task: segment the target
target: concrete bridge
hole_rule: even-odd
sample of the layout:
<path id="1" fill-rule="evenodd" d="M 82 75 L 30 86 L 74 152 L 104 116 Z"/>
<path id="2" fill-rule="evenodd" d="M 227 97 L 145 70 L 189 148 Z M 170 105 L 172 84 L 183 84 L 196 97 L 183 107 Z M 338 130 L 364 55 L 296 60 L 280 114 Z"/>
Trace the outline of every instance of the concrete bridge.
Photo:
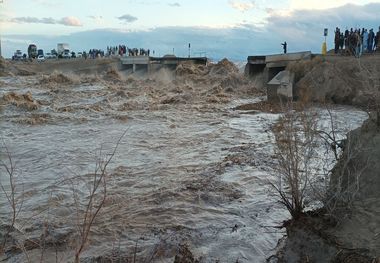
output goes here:
<path id="1" fill-rule="evenodd" d="M 175 70 L 174 69 L 181 63 L 187 62 L 195 64 L 206 65 L 207 63 L 207 57 L 193 57 L 189 58 L 177 57 L 173 55 L 166 55 L 168 56 L 161 57 L 139 56 L 127 56 L 120 59 L 122 65 L 128 69 L 132 69 L 132 72 L 141 71 L 149 73 L 156 71 L 163 67 Z"/>
<path id="2" fill-rule="evenodd" d="M 296 61 L 307 60 L 311 60 L 312 54 L 309 50 L 304 52 L 290 53 L 285 54 L 281 54 L 262 56 L 249 56 L 247 59 L 248 62 L 246 66 L 246 73 L 250 76 L 254 76 L 261 73 L 264 73 L 264 79 L 267 83 L 274 78 L 278 73 L 284 70 L 289 63 Z"/>
<path id="3" fill-rule="evenodd" d="M 248 62 L 245 69 L 245 73 L 250 76 L 255 76 L 261 74 L 263 74 L 264 85 L 266 85 L 267 89 L 268 100 L 289 99 L 293 98 L 294 90 L 294 74 L 286 71 L 286 67 L 292 62 L 312 59 L 312 54 L 309 50 L 305 52 L 283 54 L 263 56 L 249 56 L 247 59 Z"/>

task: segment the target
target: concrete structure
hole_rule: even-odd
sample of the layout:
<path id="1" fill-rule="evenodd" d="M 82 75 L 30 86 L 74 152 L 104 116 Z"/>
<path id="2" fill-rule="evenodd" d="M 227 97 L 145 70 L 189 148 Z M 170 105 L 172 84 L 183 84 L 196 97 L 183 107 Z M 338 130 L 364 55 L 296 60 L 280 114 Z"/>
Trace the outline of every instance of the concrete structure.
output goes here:
<path id="1" fill-rule="evenodd" d="M 284 70 L 288 64 L 295 61 L 306 60 L 311 60 L 312 54 L 309 50 L 304 52 L 292 53 L 271 55 L 263 56 L 249 56 L 247 60 L 248 61 L 245 72 L 250 76 L 254 76 L 263 72 L 265 76 L 264 81 L 268 82 L 276 76 L 280 72 Z"/>
<path id="2" fill-rule="evenodd" d="M 289 71 L 285 70 L 280 72 L 272 79 L 272 80 L 267 83 L 267 93 L 268 101 L 281 101 L 285 102 L 293 99 L 294 76 L 294 74 Z"/>
<path id="3" fill-rule="evenodd" d="M 184 62 L 188 62 L 196 64 L 207 65 L 207 58 L 205 57 L 184 58 L 173 56 L 155 57 L 145 56 L 127 56 L 121 58 L 121 64 L 127 68 L 132 69 L 132 72 L 141 71 L 148 73 L 158 70 L 163 67 L 171 69 L 175 69 L 179 64 Z"/>
<path id="4" fill-rule="evenodd" d="M 291 94 L 293 94 L 293 86 L 294 76 L 292 77 L 288 75 L 290 73 L 283 73 L 279 75 L 280 72 L 285 71 L 288 64 L 295 61 L 308 60 L 312 60 L 312 53 L 309 51 L 303 52 L 282 54 L 263 56 L 249 56 L 247 60 L 248 62 L 245 69 L 245 73 L 250 76 L 254 76 L 259 74 L 263 74 L 264 85 L 267 85 L 268 96 L 268 100 L 278 100 L 277 89 L 283 96 L 281 97 L 288 97 L 291 89 Z M 278 83 L 282 81 L 284 83 L 289 83 L 287 88 L 283 85 Z M 278 88 L 274 88 L 275 85 Z M 281 88 L 278 87 L 280 84 Z M 274 81 L 271 83 L 272 79 Z"/>

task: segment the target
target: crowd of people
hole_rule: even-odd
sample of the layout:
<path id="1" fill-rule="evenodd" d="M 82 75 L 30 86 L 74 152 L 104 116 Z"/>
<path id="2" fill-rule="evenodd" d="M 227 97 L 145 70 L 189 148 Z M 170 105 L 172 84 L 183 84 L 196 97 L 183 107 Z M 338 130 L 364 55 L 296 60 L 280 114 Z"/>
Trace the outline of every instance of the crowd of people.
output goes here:
<path id="1" fill-rule="evenodd" d="M 95 59 L 96 58 L 100 57 L 104 57 L 104 55 L 105 55 L 103 50 L 95 49 L 90 49 L 88 55 L 89 53 L 89 58 Z"/>
<path id="2" fill-rule="evenodd" d="M 380 26 L 376 35 L 373 29 L 369 29 L 364 28 L 360 29 L 355 29 L 351 28 L 350 30 L 346 29 L 343 33 L 338 26 L 335 31 L 335 35 L 334 42 L 335 46 L 334 50 L 335 54 L 342 54 L 353 55 L 359 58 L 363 53 L 367 53 L 380 52 Z"/>
<path id="3" fill-rule="evenodd" d="M 107 50 L 106 54 L 109 56 L 116 55 L 122 56 L 126 55 L 131 56 L 150 56 L 150 51 L 148 48 L 147 50 L 142 48 L 129 48 L 124 45 L 121 45 L 117 46 L 107 46 Z"/>

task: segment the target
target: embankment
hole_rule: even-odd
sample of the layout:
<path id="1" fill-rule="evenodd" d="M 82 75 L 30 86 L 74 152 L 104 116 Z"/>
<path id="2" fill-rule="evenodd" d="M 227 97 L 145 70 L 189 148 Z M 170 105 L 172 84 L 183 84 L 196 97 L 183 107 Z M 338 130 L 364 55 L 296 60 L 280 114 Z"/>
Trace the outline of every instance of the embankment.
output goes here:
<path id="1" fill-rule="evenodd" d="M 297 62 L 289 65 L 288 69 L 292 71 L 296 74 L 296 86 L 295 90 L 298 97 L 307 97 L 316 102 L 330 102 L 340 104 L 352 105 L 362 107 L 366 107 L 374 103 L 374 94 L 378 97 L 380 85 L 380 55 L 367 55 L 359 59 L 352 57 L 339 57 L 335 56 L 319 57 L 314 58 L 311 62 Z"/>
<path id="2" fill-rule="evenodd" d="M 277 262 L 342 262 L 369 263 L 380 262 L 380 194 L 379 190 L 380 182 L 380 131 L 379 110 L 380 56 L 367 56 L 360 59 L 341 57 L 328 57 L 324 59 L 318 58 L 311 62 L 303 62 L 291 65 L 290 69 L 296 73 L 297 83 L 297 93 L 300 97 L 319 102 L 329 102 L 359 106 L 368 110 L 371 117 L 359 128 L 350 132 L 347 136 L 343 152 L 337 164 L 332 171 L 329 189 L 330 193 L 325 202 L 325 207 L 319 210 L 307 213 L 301 220 L 289 222 L 287 226 L 287 236 L 277 256 Z"/>

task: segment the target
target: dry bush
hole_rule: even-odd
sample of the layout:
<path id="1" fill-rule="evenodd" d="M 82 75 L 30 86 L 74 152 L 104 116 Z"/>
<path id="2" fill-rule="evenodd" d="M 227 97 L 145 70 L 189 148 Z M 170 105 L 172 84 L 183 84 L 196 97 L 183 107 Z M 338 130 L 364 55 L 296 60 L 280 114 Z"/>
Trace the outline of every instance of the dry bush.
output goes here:
<path id="1" fill-rule="evenodd" d="M 275 155 L 279 163 L 275 168 L 277 182 L 271 183 L 279 197 L 281 203 L 287 208 L 293 219 L 298 219 L 303 213 L 306 205 L 305 200 L 311 177 L 315 176 L 312 166 L 312 162 L 316 155 L 315 146 L 318 138 L 317 129 L 317 123 L 318 117 L 317 113 L 311 110 L 299 112 L 294 111 L 289 103 L 285 112 L 273 129 L 275 137 Z"/>
<path id="2" fill-rule="evenodd" d="M 17 181 L 16 166 L 12 156 L 8 148 L 4 142 L 1 148 L 0 161 L 0 169 L 1 173 L 0 178 L 0 189 L 2 193 L 6 198 L 6 202 L 9 208 L 9 224 L 3 227 L 7 228 L 6 229 L 2 240 L 0 246 L 0 256 L 5 252 L 5 248 L 10 237 L 10 233 L 14 231 L 17 218 L 23 206 L 23 185 L 21 185 L 21 191 Z"/>
<path id="3" fill-rule="evenodd" d="M 77 225 L 79 237 L 75 250 L 75 262 L 79 263 L 81 254 L 87 245 L 91 230 L 100 211 L 104 205 L 107 197 L 108 174 L 107 169 L 114 156 L 119 145 L 126 132 L 124 132 L 117 142 L 112 152 L 108 154 L 103 154 L 101 149 L 97 160 L 94 171 L 91 175 L 88 190 L 88 196 L 85 198 L 86 202 L 81 201 L 78 193 L 80 189 L 76 189 L 76 184 L 74 181 L 77 177 L 69 179 L 71 183 L 75 205 L 77 213 Z M 85 203 L 84 208 L 81 204 Z"/>

